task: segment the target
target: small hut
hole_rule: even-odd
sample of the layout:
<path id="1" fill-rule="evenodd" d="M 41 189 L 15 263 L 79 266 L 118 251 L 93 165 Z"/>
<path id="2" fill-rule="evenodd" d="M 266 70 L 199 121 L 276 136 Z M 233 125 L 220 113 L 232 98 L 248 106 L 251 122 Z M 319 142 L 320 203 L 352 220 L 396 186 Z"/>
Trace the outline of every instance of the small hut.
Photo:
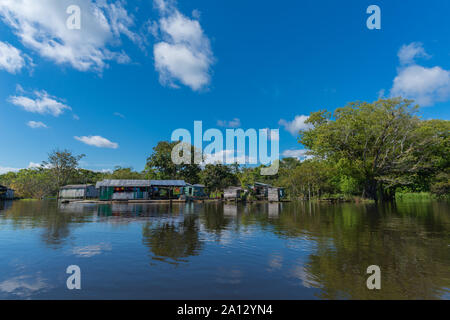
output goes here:
<path id="1" fill-rule="evenodd" d="M 59 197 L 61 199 L 88 199 L 97 198 L 98 194 L 97 190 L 94 185 L 90 184 L 84 184 L 80 185 L 70 185 L 64 186 L 60 188 Z"/>
<path id="2" fill-rule="evenodd" d="M 230 200 L 234 201 L 241 200 L 245 190 L 240 187 L 229 187 L 224 190 L 224 200 Z"/>
<path id="3" fill-rule="evenodd" d="M 203 199 L 208 198 L 208 196 L 205 190 L 206 187 L 204 185 L 198 184 L 190 185 L 192 184 L 187 184 L 185 188 L 184 189 L 184 194 L 188 197 L 195 200 L 196 199 Z"/>
<path id="4" fill-rule="evenodd" d="M 284 188 L 274 187 L 271 185 L 263 183 L 257 182 L 252 186 L 249 186 L 251 190 L 253 190 L 255 197 L 259 200 L 264 200 L 274 202 L 278 202 L 282 200 L 285 196 Z"/>
<path id="5" fill-rule="evenodd" d="M 268 201 L 273 202 L 278 202 L 280 201 L 285 197 L 284 188 L 283 188 L 272 187 L 268 188 Z"/>
<path id="6" fill-rule="evenodd" d="M 183 195 L 186 184 L 185 180 L 150 180 L 151 188 L 152 192 L 151 193 L 151 199 L 179 199 Z"/>
<path id="7" fill-rule="evenodd" d="M 257 182 L 255 182 L 253 186 L 250 188 L 253 190 L 255 197 L 259 200 L 267 200 L 268 198 L 269 190 L 272 186 L 268 184 Z"/>

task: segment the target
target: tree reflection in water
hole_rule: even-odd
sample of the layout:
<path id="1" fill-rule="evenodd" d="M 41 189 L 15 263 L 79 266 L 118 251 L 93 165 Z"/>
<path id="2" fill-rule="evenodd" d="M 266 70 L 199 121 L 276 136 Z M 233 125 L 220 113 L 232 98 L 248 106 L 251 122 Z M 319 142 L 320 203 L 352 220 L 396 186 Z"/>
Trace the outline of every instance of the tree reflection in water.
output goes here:
<path id="1" fill-rule="evenodd" d="M 49 247 L 56 249 L 60 248 L 65 244 L 71 233 L 71 229 L 82 226 L 83 223 L 90 220 L 94 209 L 88 206 L 61 205 L 54 201 L 14 201 L 10 207 L 4 211 L 5 218 L 9 220 L 13 229 L 32 229 L 39 228 L 43 230 L 41 236 L 42 241 Z"/>
<path id="2" fill-rule="evenodd" d="M 197 221 L 198 216 L 193 214 L 188 214 L 178 220 L 172 218 L 146 223 L 143 229 L 143 242 L 150 250 L 152 254 L 152 259 L 176 264 L 188 261 L 182 258 L 198 255 L 202 247 L 202 244 L 199 239 L 199 229 Z"/>
<path id="3" fill-rule="evenodd" d="M 95 255 L 89 262 L 100 268 L 112 262 L 124 270 L 133 269 L 133 277 L 121 279 L 125 286 L 136 277 L 144 283 L 149 280 L 148 254 L 153 267 L 161 262 L 168 264 L 177 280 L 169 283 L 162 273 L 152 272 L 151 282 L 177 293 L 198 283 L 197 290 L 203 290 L 210 283 L 224 278 L 223 289 L 233 296 L 233 292 L 258 292 L 259 288 L 270 297 L 278 292 L 287 296 L 329 299 L 430 299 L 449 298 L 450 278 L 450 212 L 448 203 L 434 201 L 373 204 L 335 204 L 307 202 L 234 204 L 212 203 L 164 204 L 77 204 L 61 205 L 54 201 L 16 201 L 12 203 L 0 203 L 0 229 L 11 231 L 34 230 L 47 249 L 60 250 L 63 261 L 65 252 L 76 242 L 79 248 L 93 247 L 89 241 L 97 230 L 105 233 L 97 235 L 100 245 L 105 237 L 111 244 L 106 255 Z M 366 288 L 366 268 L 372 264 L 381 267 L 381 291 L 371 291 Z M 272 291 L 267 291 L 266 281 L 274 283 Z M 73 232 L 85 225 L 87 232 Z M 28 253 L 24 251 L 17 255 L 20 260 Z M 229 275 L 239 275 L 239 282 L 229 282 L 237 280 Z M 21 239 L 12 237 L 13 243 L 20 243 Z M 25 250 L 35 249 L 26 242 Z M 7 258 L 17 256 L 11 250 Z M 130 259 L 136 262 L 130 265 Z"/>

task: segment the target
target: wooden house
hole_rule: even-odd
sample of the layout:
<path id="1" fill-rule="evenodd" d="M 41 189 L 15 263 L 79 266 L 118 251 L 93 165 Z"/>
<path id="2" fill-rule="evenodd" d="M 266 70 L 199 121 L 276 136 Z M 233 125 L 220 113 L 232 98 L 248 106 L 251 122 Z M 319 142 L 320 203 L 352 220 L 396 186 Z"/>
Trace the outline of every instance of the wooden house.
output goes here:
<path id="1" fill-rule="evenodd" d="M 104 180 L 96 183 L 96 187 L 98 191 L 100 200 L 110 201 L 133 200 L 143 199 L 142 200 L 148 199 L 151 192 L 151 187 L 150 180 Z"/>
<path id="2" fill-rule="evenodd" d="M 188 183 L 184 189 L 184 193 L 186 196 L 187 197 L 191 199 L 204 199 L 208 198 L 208 196 L 205 190 L 205 186 L 200 184 L 195 184 L 193 185 L 189 184 Z"/>
<path id="3" fill-rule="evenodd" d="M 285 196 L 284 188 L 274 187 L 268 184 L 257 182 L 252 186 L 249 187 L 253 190 L 255 197 L 259 200 L 267 200 L 273 202 L 278 202 L 282 200 Z"/>
<path id="4" fill-rule="evenodd" d="M 154 199 L 179 199 L 184 193 L 184 188 L 186 185 L 185 181 L 181 180 L 104 180 L 97 183 L 96 187 L 99 191 L 99 200 L 109 201 L 145 200 Z"/>
<path id="5" fill-rule="evenodd" d="M 62 199 L 88 199 L 97 198 L 98 196 L 98 192 L 94 185 L 88 184 L 85 184 L 81 185 L 68 185 L 61 188 L 59 192 L 59 198 Z"/>
<path id="6" fill-rule="evenodd" d="M 226 200 L 231 201 L 229 200 L 235 201 L 242 200 L 242 199 L 244 195 L 245 191 L 243 188 L 239 187 L 229 187 L 224 190 L 224 200 Z"/>
<path id="7" fill-rule="evenodd" d="M 151 199 L 178 199 L 185 194 L 185 188 L 187 184 L 184 180 L 150 180 L 151 191 L 150 195 Z"/>
<path id="8" fill-rule="evenodd" d="M 271 188 L 268 188 L 268 201 L 273 202 L 278 202 L 282 200 L 285 196 L 284 188 L 273 187 L 269 187 Z"/>

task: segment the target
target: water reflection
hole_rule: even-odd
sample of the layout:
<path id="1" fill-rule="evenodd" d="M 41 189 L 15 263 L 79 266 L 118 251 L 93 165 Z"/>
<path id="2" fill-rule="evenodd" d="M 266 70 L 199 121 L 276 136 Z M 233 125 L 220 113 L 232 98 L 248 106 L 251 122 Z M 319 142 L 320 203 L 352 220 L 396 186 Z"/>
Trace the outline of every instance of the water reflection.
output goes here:
<path id="1" fill-rule="evenodd" d="M 23 244 L 13 236 L 24 230 L 36 231 L 40 242 L 54 253 L 42 250 L 42 256 L 54 258 L 40 263 L 51 268 L 61 268 L 55 263 L 72 263 L 67 256 L 89 262 L 93 271 L 100 269 L 99 280 L 105 273 L 103 265 L 114 265 L 117 270 L 126 270 L 117 289 L 121 289 L 135 283 L 129 290 L 154 297 L 166 292 L 173 292 L 167 298 L 190 298 L 190 291 L 194 296 L 215 298 L 207 293 L 211 286 L 218 286 L 223 298 L 259 298 L 384 299 L 428 299 L 449 298 L 450 278 L 450 223 L 449 204 L 444 202 L 414 202 L 374 204 L 264 203 L 247 204 L 196 203 L 182 204 L 58 204 L 53 201 L 19 201 L 0 204 L 0 235 L 15 246 L 19 246 L 20 250 L 13 251 L 0 240 L 0 266 L 8 278 L 0 278 L 0 291 L 7 296 L 38 297 L 49 291 L 61 294 L 61 285 L 51 284 L 50 277 L 28 266 L 34 262 L 23 257 L 37 245 L 29 242 Z M 371 291 L 366 288 L 366 268 L 373 264 L 381 266 L 382 275 L 382 291 Z M 150 281 L 156 292 L 139 290 L 139 283 Z M 167 278 L 167 274 L 154 271 L 164 267 L 171 271 L 171 278 Z M 110 294 L 99 285 L 98 297 Z M 25 266 L 22 273 L 13 272 L 19 263 Z M 110 228 L 118 224 L 122 226 L 119 230 Z M 110 276 L 117 279 L 112 270 Z M 129 292 L 123 298 L 129 298 Z"/>
<path id="2" fill-rule="evenodd" d="M 146 223 L 143 229 L 143 244 L 148 247 L 151 253 L 151 259 L 172 263 L 187 262 L 182 258 L 198 255 L 203 246 L 199 239 L 199 229 L 197 216 L 193 215 L 188 215 L 181 219 L 172 219 Z"/>

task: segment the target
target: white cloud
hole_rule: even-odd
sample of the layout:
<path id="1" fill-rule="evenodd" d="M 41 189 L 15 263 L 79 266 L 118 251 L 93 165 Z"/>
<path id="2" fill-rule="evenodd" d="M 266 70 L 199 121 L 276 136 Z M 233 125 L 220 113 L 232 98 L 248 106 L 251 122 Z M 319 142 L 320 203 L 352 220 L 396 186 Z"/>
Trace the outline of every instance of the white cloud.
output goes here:
<path id="1" fill-rule="evenodd" d="M 119 117 L 123 119 L 125 119 L 125 115 L 122 114 L 118 112 L 114 112 L 114 114 L 112 115 Z"/>
<path id="2" fill-rule="evenodd" d="M 109 140 L 103 137 L 99 136 L 80 136 L 82 137 L 75 136 L 74 138 L 77 140 L 82 142 L 88 145 L 97 147 L 102 148 L 107 148 L 116 149 L 120 146 L 116 143 L 112 142 Z"/>
<path id="3" fill-rule="evenodd" d="M 414 63 L 414 58 L 418 56 L 428 56 L 422 46 L 416 43 L 413 43 L 407 46 L 403 46 L 400 50 L 398 54 L 402 66 L 398 69 L 398 73 L 393 82 L 393 86 L 390 92 L 390 96 L 402 96 L 402 97 L 415 100 L 420 106 L 430 106 L 438 102 L 447 101 L 450 97 L 450 71 L 444 69 L 438 66 L 427 68 Z"/>
<path id="4" fill-rule="evenodd" d="M 211 78 L 210 69 L 214 61 L 209 39 L 205 36 L 198 20 L 189 18 L 179 12 L 172 1 L 159 0 L 155 0 L 155 5 L 158 9 L 161 15 L 159 22 L 159 28 L 163 41 L 159 42 L 154 45 L 154 50 L 155 68 L 160 74 L 160 83 L 174 87 L 178 87 L 177 82 L 187 86 L 196 91 L 208 86 Z"/>
<path id="5" fill-rule="evenodd" d="M 109 43 L 115 45 L 120 44 L 120 37 L 122 33 L 138 44 L 142 41 L 138 35 L 130 30 L 134 23 L 133 17 L 129 15 L 123 6 L 124 1 L 116 1 L 110 4 L 105 0 L 94 1 L 90 0 L 1 0 L 0 5 L 0 16 L 5 24 L 10 26 L 23 45 L 33 50 L 42 56 L 53 61 L 58 64 L 67 64 L 80 71 L 95 70 L 100 71 L 107 67 L 107 60 L 115 60 L 120 63 L 125 63 L 130 60 L 124 52 L 113 52 L 108 47 Z M 74 4 L 79 6 L 81 10 L 81 30 L 72 30 L 66 27 L 66 21 L 69 16 L 65 11 L 69 6 Z"/>
<path id="6" fill-rule="evenodd" d="M 66 110 L 71 110 L 71 108 L 61 102 L 60 103 L 61 99 L 51 96 L 47 92 L 42 90 L 43 91 L 34 91 L 33 93 L 34 99 L 23 95 L 21 96 L 13 96 L 9 97 L 9 102 L 17 106 L 21 107 L 25 110 L 29 112 L 43 114 L 50 114 L 56 117 L 60 115 Z"/>
<path id="7" fill-rule="evenodd" d="M 201 13 L 198 9 L 194 9 L 192 12 L 192 17 L 198 20 L 201 18 Z"/>
<path id="8" fill-rule="evenodd" d="M 415 42 L 411 43 L 411 44 L 402 46 L 398 53 L 398 56 L 401 64 L 406 65 L 404 64 L 409 64 L 414 63 L 415 59 L 418 57 L 429 58 L 430 56 L 428 55 L 423 47 L 422 43 Z"/>
<path id="9" fill-rule="evenodd" d="M 279 120 L 279 125 L 281 125 L 285 127 L 285 129 L 293 135 L 297 135 L 298 134 L 300 130 L 307 130 L 311 128 L 312 127 L 310 124 L 306 124 L 305 121 L 307 121 L 309 117 L 305 115 L 297 115 L 294 119 L 293 121 L 287 121 L 283 119 Z"/>
<path id="10" fill-rule="evenodd" d="M 281 154 L 285 157 L 291 157 L 299 159 L 307 157 L 306 156 L 306 154 L 307 150 L 303 149 L 296 149 L 294 150 L 286 150 Z"/>
<path id="11" fill-rule="evenodd" d="M 16 172 L 20 170 L 19 168 L 15 168 L 9 167 L 0 166 L 0 174 L 4 174 L 10 172 Z"/>
<path id="12" fill-rule="evenodd" d="M 18 168 L 8 167 L 0 166 L 0 174 L 4 174 L 10 172 L 17 172 L 26 168 Z M 28 169 L 37 168 L 41 167 L 41 164 L 36 163 L 32 162 L 30 162 L 27 168 Z"/>
<path id="13" fill-rule="evenodd" d="M 25 59 L 24 59 L 20 50 L 7 43 L 0 41 L 0 69 L 3 69 L 10 73 L 15 74 L 21 70 L 26 64 Z"/>
<path id="14" fill-rule="evenodd" d="M 43 122 L 29 121 L 27 124 L 29 127 L 34 129 L 39 128 L 48 128 Z"/>
<path id="15" fill-rule="evenodd" d="M 222 127 L 237 128 L 241 126 L 241 122 L 239 118 L 234 118 L 234 119 L 229 121 L 223 120 L 218 120 L 217 123 L 218 126 Z"/>
<path id="16" fill-rule="evenodd" d="M 399 71 L 399 73 L 395 79 L 391 92 L 391 96 L 400 96 L 413 99 L 421 106 L 430 106 L 439 101 L 446 101 L 450 96 L 450 72 L 439 67 L 428 68 L 416 65 L 412 65 Z"/>
<path id="17" fill-rule="evenodd" d="M 28 166 L 29 170 L 31 168 L 39 168 L 43 167 L 42 164 L 38 163 L 30 162 Z"/>
<path id="18" fill-rule="evenodd" d="M 285 150 L 282 154 L 283 157 L 291 158 L 295 158 L 301 161 L 312 159 L 315 157 L 307 154 L 308 150 L 302 149 L 292 149 L 290 150 Z"/>

